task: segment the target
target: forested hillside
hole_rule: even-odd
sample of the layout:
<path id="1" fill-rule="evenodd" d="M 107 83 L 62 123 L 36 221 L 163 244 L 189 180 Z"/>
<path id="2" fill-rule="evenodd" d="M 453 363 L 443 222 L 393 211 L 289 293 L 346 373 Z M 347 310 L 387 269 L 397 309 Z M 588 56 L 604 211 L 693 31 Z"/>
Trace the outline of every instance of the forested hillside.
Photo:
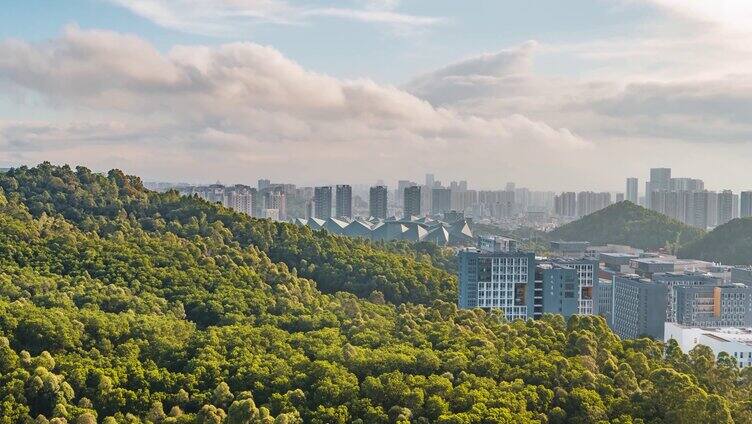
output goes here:
<path id="1" fill-rule="evenodd" d="M 684 246 L 679 251 L 679 256 L 685 258 L 693 258 L 735 265 L 752 265 L 752 218 L 739 218 L 717 227 L 703 237 Z"/>
<path id="2" fill-rule="evenodd" d="M 85 231 L 98 230 L 109 225 L 108 220 L 120 218 L 132 220 L 133 225 L 156 234 L 172 233 L 180 237 L 209 236 L 220 226 L 225 237 L 242 247 L 253 246 L 264 252 L 272 261 L 285 263 L 290 269 L 295 268 L 299 275 L 315 280 L 318 288 L 327 293 L 346 291 L 367 298 L 373 291 L 380 291 L 387 301 L 398 303 L 407 302 L 428 304 L 437 299 L 455 302 L 457 284 L 455 275 L 433 266 L 429 255 L 398 255 L 365 240 L 334 236 L 324 231 L 314 231 L 289 224 L 254 219 L 196 198 L 181 197 L 176 192 L 158 193 L 145 190 L 139 178 L 125 175 L 120 170 L 113 170 L 106 176 L 93 173 L 85 168 L 56 167 L 46 163 L 34 168 L 15 169 L 0 175 L 0 186 L 7 192 L 18 196 L 18 200 L 26 205 L 33 216 L 61 214 L 67 220 Z"/>
<path id="3" fill-rule="evenodd" d="M 752 370 L 738 370 L 732 357 L 715 358 L 707 348 L 698 348 L 688 355 L 654 340 L 620 341 L 599 317 L 576 317 L 567 322 L 557 315 L 537 321 L 504 322 L 499 314 L 457 309 L 455 304 L 441 300 L 441 285 L 431 286 L 421 277 L 440 272 L 419 254 L 365 244 L 345 244 L 349 239 L 331 238 L 302 228 L 248 219 L 198 200 L 145 192 L 135 179 L 114 170 L 106 177 L 44 165 L 36 169 L 13 171 L 1 177 L 0 204 L 0 416 L 3 423 L 351 423 L 745 423 L 752 422 Z M 364 290 L 340 282 L 340 275 L 369 277 L 381 266 L 403 266 Z M 315 269 L 304 270 L 273 258 L 281 252 L 294 252 Z M 317 259 L 349 254 L 355 248 L 356 254 L 322 274 Z M 405 303 L 418 283 L 426 285 L 421 304 Z M 389 263 L 374 265 L 365 262 L 387 257 Z M 302 276 L 330 278 L 328 285 Z M 384 299 L 392 289 L 391 303 Z"/>
<path id="4" fill-rule="evenodd" d="M 704 232 L 672 219 L 660 213 L 641 207 L 625 200 L 615 204 L 555 229 L 548 234 L 552 240 L 580 241 L 588 241 L 595 245 L 612 244 L 623 244 L 642 249 L 652 250 L 667 247 L 673 250 L 702 236 Z"/>

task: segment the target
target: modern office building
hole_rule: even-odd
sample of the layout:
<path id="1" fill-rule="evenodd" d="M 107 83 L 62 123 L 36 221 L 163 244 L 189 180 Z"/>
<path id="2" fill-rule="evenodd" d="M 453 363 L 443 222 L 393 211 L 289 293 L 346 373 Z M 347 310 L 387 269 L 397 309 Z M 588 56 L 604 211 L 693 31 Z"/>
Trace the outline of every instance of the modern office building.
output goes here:
<path id="1" fill-rule="evenodd" d="M 534 291 L 533 287 L 535 279 L 535 253 L 511 250 L 509 244 L 505 245 L 508 250 L 504 250 L 504 244 L 489 243 L 485 244 L 479 243 L 479 248 L 465 248 L 458 253 L 459 281 L 459 299 L 458 303 L 460 308 L 473 308 L 498 309 L 502 311 L 508 320 L 521 319 L 526 319 L 533 316 Z"/>
<path id="2" fill-rule="evenodd" d="M 748 217 L 752 217 L 752 191 L 742 191 L 740 197 L 740 217 L 744 218 Z"/>
<path id="3" fill-rule="evenodd" d="M 608 325 L 611 326 L 612 317 L 613 293 L 613 284 L 612 280 L 604 279 L 599 279 L 597 283 L 596 297 L 597 309 L 596 307 L 597 314 L 603 317 Z"/>
<path id="4" fill-rule="evenodd" d="M 732 190 L 724 190 L 720 193 L 718 193 L 717 208 L 717 225 L 722 225 L 732 220 L 735 216 L 734 209 L 734 196 Z"/>
<path id="5" fill-rule="evenodd" d="M 627 178 L 626 183 L 626 200 L 638 205 L 638 186 L 639 182 L 638 178 L 631 177 L 633 178 Z"/>
<path id="6" fill-rule="evenodd" d="M 598 277 L 598 261 L 592 259 L 588 259 L 584 258 L 560 258 L 552 259 L 550 262 L 558 267 L 574 269 L 577 277 L 575 290 L 575 296 L 577 300 L 576 305 L 575 313 L 582 315 L 591 315 L 597 313 L 597 306 L 595 302 L 597 287 L 595 283 Z"/>
<path id="7" fill-rule="evenodd" d="M 665 323 L 665 342 L 675 339 L 684 353 L 688 353 L 698 345 L 703 345 L 708 347 L 712 350 L 715 357 L 724 352 L 735 359 L 740 369 L 752 366 L 752 329 L 731 327 L 723 328 L 713 328 L 694 326 L 688 326 L 675 323 Z"/>
<path id="8" fill-rule="evenodd" d="M 335 210 L 337 218 L 352 218 L 352 187 L 349 185 L 336 185 L 336 206 Z"/>
<path id="9" fill-rule="evenodd" d="M 447 188 L 434 188 L 432 191 L 432 207 L 431 211 L 432 215 L 440 215 L 446 212 L 451 210 L 451 190 Z"/>
<path id="10" fill-rule="evenodd" d="M 545 313 L 549 313 L 560 314 L 567 318 L 572 315 L 578 314 L 578 291 L 577 272 L 574 268 L 565 266 L 560 266 L 554 263 L 547 262 L 536 265 L 536 269 L 534 285 L 533 311 L 532 318 L 538 319 Z"/>
<path id="11" fill-rule="evenodd" d="M 646 335 L 659 339 L 663 339 L 664 324 L 666 316 L 666 310 L 668 286 L 634 275 L 615 275 L 613 279 L 612 293 L 613 293 L 611 324 L 612 329 L 622 338 L 636 338 Z"/>
<path id="12" fill-rule="evenodd" d="M 658 284 L 667 286 L 666 299 L 666 313 L 665 322 L 677 322 L 677 290 L 682 287 L 701 287 L 712 292 L 713 288 L 721 284 L 722 279 L 708 273 L 693 271 L 675 272 L 662 272 L 652 274 L 652 281 Z"/>
<path id="13" fill-rule="evenodd" d="M 409 186 L 404 189 L 404 215 L 406 218 L 412 216 L 421 216 L 421 187 L 416 185 L 417 186 Z"/>
<path id="14" fill-rule="evenodd" d="M 325 220 L 332 217 L 332 186 L 323 186 L 321 187 L 315 187 L 314 192 L 314 208 L 315 218 Z"/>
<path id="15" fill-rule="evenodd" d="M 678 286 L 674 288 L 676 295 L 676 322 L 683 325 L 707 327 L 747 327 L 752 326 L 752 288 L 740 283 L 710 286 L 706 285 L 692 286 Z"/>
<path id="16" fill-rule="evenodd" d="M 388 190 L 386 186 L 380 185 L 370 187 L 369 198 L 369 208 L 371 217 L 379 219 L 386 219 L 387 213 Z"/>

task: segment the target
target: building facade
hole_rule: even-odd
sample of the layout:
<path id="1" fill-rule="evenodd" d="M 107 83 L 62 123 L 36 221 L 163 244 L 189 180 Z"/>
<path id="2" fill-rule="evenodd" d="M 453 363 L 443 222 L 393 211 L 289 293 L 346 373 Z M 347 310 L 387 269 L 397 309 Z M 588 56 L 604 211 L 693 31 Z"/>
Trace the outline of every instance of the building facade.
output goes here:
<path id="1" fill-rule="evenodd" d="M 431 213 L 434 215 L 440 215 L 451 210 L 451 190 L 447 188 L 434 188 L 432 191 L 432 204 Z"/>
<path id="2" fill-rule="evenodd" d="M 744 218 L 747 217 L 752 217 L 752 191 L 743 191 L 740 195 L 740 217 Z"/>
<path id="3" fill-rule="evenodd" d="M 322 186 L 320 187 L 315 187 L 314 192 L 314 212 L 315 218 L 326 220 L 332 217 L 332 186 Z"/>
<path id="4" fill-rule="evenodd" d="M 619 275 L 612 278 L 612 308 L 611 325 L 613 330 L 621 337 L 627 339 L 636 338 L 646 335 L 659 339 L 663 339 L 664 324 L 666 316 L 667 292 L 667 287 L 635 275 Z"/>
<path id="5" fill-rule="evenodd" d="M 533 285 L 535 278 L 535 257 L 533 253 L 512 250 L 506 251 L 495 248 L 487 250 L 479 248 L 461 250 L 458 254 L 459 280 L 459 299 L 458 303 L 460 308 L 471 308 L 498 309 L 502 311 L 508 320 L 533 318 Z"/>
<path id="6" fill-rule="evenodd" d="M 684 353 L 688 353 L 698 345 L 708 346 L 716 357 L 723 352 L 734 358 L 740 368 L 752 366 L 752 328 L 713 328 L 688 326 L 672 323 L 666 323 L 664 341 L 675 340 Z"/>
<path id="7" fill-rule="evenodd" d="M 680 286 L 675 288 L 676 294 L 676 318 L 675 322 L 684 325 L 706 327 L 747 327 L 752 326 L 752 288 L 742 284 L 725 284 L 713 286 Z"/>
<path id="8" fill-rule="evenodd" d="M 352 212 L 352 187 L 349 185 L 336 185 L 336 205 L 335 212 L 337 218 L 346 218 L 351 219 L 353 215 Z"/>
<path id="9" fill-rule="evenodd" d="M 370 188 L 369 195 L 369 206 L 370 216 L 379 219 L 386 219 L 387 213 L 388 190 L 386 186 L 379 185 Z"/>
<path id="10" fill-rule="evenodd" d="M 406 218 L 412 216 L 421 216 L 421 187 L 416 185 L 417 186 L 409 186 L 404 189 L 404 215 Z"/>
<path id="11" fill-rule="evenodd" d="M 636 178 L 627 178 L 626 183 L 626 200 L 631 202 L 638 205 L 638 188 L 639 180 Z"/>

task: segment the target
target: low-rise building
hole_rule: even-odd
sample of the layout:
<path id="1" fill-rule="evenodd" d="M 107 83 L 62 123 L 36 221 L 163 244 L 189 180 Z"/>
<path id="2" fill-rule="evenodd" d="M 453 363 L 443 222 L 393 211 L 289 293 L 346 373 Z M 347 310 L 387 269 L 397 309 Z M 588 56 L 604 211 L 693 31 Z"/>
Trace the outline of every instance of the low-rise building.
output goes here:
<path id="1" fill-rule="evenodd" d="M 735 327 L 719 328 L 687 326 L 675 323 L 666 323 L 664 341 L 675 340 L 684 353 L 688 353 L 698 345 L 704 345 L 710 348 L 717 357 L 720 353 L 724 352 L 734 358 L 740 368 L 752 366 L 752 328 L 739 328 Z"/>

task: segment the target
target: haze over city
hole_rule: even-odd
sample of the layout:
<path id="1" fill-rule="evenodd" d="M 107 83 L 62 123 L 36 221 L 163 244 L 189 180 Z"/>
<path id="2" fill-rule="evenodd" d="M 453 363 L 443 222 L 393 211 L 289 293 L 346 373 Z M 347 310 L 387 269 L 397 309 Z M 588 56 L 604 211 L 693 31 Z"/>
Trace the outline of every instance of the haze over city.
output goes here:
<path id="1" fill-rule="evenodd" d="M 508 181 L 539 190 L 623 190 L 625 176 L 645 178 L 648 167 L 670 166 L 676 175 L 698 176 L 714 189 L 746 190 L 750 141 L 752 16 L 744 1 L 610 0 L 561 2 L 485 1 L 342 1 L 76 0 L 61 2 L 34 0 L 7 6 L 0 23 L 0 167 L 42 162 L 84 164 L 98 171 L 118 167 L 149 180 L 204 182 L 252 182 L 261 177 L 309 185 L 340 182 L 370 185 L 380 178 L 392 185 L 399 179 L 420 180 L 425 173 L 435 173 L 447 180 L 468 180 L 475 188 L 496 189 Z"/>

